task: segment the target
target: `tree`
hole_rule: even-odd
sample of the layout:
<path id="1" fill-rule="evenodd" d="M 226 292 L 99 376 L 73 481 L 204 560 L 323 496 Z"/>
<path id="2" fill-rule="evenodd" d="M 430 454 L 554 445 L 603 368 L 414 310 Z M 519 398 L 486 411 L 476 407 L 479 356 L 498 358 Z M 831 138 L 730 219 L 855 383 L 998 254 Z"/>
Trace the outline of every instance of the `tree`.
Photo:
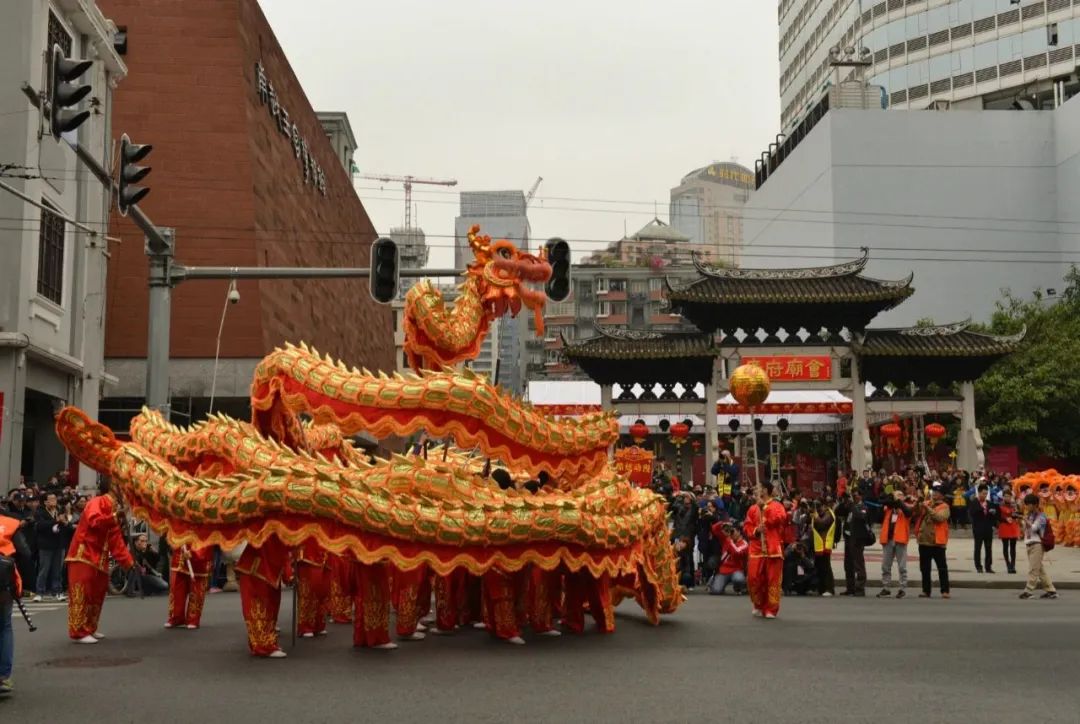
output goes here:
<path id="1" fill-rule="evenodd" d="M 976 384 L 977 413 L 982 433 L 988 444 L 1017 444 L 1022 458 L 1031 459 L 1042 456 L 1080 459 L 1080 306 L 1080 271 L 1074 265 L 1065 277 L 1066 287 L 1059 301 L 1052 303 L 1038 294 L 1029 300 L 1019 299 L 1006 290 L 988 326 L 981 326 L 980 330 L 996 334 L 1015 334 L 1026 325 L 1027 333 L 1018 350 L 992 367 Z"/>

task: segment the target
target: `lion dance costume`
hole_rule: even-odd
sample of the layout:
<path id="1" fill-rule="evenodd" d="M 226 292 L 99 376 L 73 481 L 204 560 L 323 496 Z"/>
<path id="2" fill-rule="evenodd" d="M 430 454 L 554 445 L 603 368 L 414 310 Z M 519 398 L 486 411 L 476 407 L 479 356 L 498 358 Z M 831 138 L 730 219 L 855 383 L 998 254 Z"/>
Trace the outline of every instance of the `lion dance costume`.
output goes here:
<path id="1" fill-rule="evenodd" d="M 501 605 L 509 599 L 544 599 L 540 619 L 552 615 L 546 608 L 565 605 L 567 622 L 576 627 L 586 602 L 603 630 L 611 630 L 612 592 L 635 598 L 653 624 L 682 603 L 662 498 L 631 484 L 610 466 L 607 452 L 618 436 L 617 417 L 605 412 L 567 421 L 545 416 L 470 371 L 446 367 L 474 355 L 494 317 L 526 307 L 541 317 L 544 296 L 524 286 L 551 276 L 546 259 L 524 254 L 505 241 L 492 243 L 474 231 L 469 236 L 476 256 L 455 306 L 448 312 L 439 293 L 425 282 L 414 287 L 406 298 L 406 350 L 418 373 L 392 376 L 349 368 L 301 344 L 274 350 L 257 367 L 251 389 L 252 423 L 216 416 L 182 430 L 147 409 L 131 421 L 129 442 L 118 441 L 111 431 L 70 406 L 57 415 L 57 436 L 81 462 L 109 476 L 134 513 L 180 546 L 248 546 L 238 567 L 252 654 L 269 655 L 278 650 L 274 626 L 291 552 L 299 549 L 299 585 L 312 591 L 305 599 L 305 632 L 320 633 L 322 621 L 350 594 L 353 598 L 354 644 L 386 646 L 390 601 L 398 603 L 399 624 L 416 632 L 416 618 L 426 612 L 434 576 L 437 616 L 446 628 L 484 614 L 493 627 L 513 631 L 528 618 L 522 607 Z M 457 445 L 428 456 L 412 453 L 371 462 L 347 441 L 354 434 L 409 436 L 423 431 Z M 493 485 L 485 476 L 491 466 L 520 481 L 546 474 L 551 482 L 538 493 Z M 485 603 L 478 600 L 476 586 L 489 581 Z M 565 580 L 565 602 L 550 592 Z M 491 463 L 463 451 L 478 449 Z"/>

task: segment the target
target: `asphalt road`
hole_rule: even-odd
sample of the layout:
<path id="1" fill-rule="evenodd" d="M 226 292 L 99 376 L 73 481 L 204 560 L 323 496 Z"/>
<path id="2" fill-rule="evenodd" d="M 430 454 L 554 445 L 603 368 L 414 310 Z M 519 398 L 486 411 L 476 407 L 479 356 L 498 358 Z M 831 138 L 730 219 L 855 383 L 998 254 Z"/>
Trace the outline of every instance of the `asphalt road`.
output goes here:
<path id="1" fill-rule="evenodd" d="M 405 644 L 395 652 L 352 650 L 350 627 L 334 625 L 328 638 L 299 641 L 286 660 L 253 659 L 247 656 L 236 594 L 211 595 L 201 631 L 163 630 L 165 599 L 108 599 L 101 625 L 110 638 L 93 647 L 68 644 L 62 607 L 37 614 L 38 632 L 30 635 L 16 613 L 16 697 L 0 701 L 0 721 L 97 722 L 260 722 L 679 722 L 702 721 L 763 722 L 1077 722 L 1079 713 L 1077 641 L 1080 637 L 1080 595 L 1065 595 L 1057 601 L 1019 601 L 1014 592 L 958 590 L 952 600 L 785 599 L 776 622 L 751 618 L 747 598 L 694 596 L 658 628 L 649 627 L 632 601 L 620 607 L 615 635 L 531 639 L 523 648 L 496 642 L 477 630 Z M 282 627 L 288 630 L 288 606 L 283 604 Z"/>

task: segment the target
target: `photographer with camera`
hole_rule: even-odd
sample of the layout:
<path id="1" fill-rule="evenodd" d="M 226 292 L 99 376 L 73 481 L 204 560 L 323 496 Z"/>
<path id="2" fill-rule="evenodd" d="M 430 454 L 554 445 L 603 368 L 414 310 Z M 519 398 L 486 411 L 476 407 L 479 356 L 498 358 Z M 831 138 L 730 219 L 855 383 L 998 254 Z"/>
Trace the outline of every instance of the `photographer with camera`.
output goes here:
<path id="1" fill-rule="evenodd" d="M 74 529 L 70 522 L 69 515 L 59 508 L 57 492 L 47 492 L 45 496 L 44 506 L 37 511 L 34 522 L 38 544 L 38 575 L 35 602 L 41 601 L 43 596 L 51 596 L 57 601 L 66 600 L 62 586 L 62 573 L 66 543 Z"/>
<path id="2" fill-rule="evenodd" d="M 825 502 L 818 500 L 814 502 L 811 523 L 811 528 L 813 539 L 814 562 L 818 594 L 823 597 L 830 597 L 835 595 L 835 586 L 831 563 L 831 554 L 835 543 L 836 519 L 830 506 Z"/>
<path id="3" fill-rule="evenodd" d="M 31 553 L 22 533 L 23 527 L 20 520 L 0 515 L 0 697 L 7 697 L 13 692 L 12 677 L 14 658 L 14 641 L 12 625 L 12 613 L 15 602 L 22 594 L 22 582 L 16 563 L 16 558 L 26 558 Z"/>
<path id="4" fill-rule="evenodd" d="M 801 541 L 797 541 L 787 546 L 785 551 L 782 587 L 785 595 L 794 595 L 805 596 L 810 591 L 815 582 L 815 565 L 807 553 L 805 544 Z"/>
<path id="5" fill-rule="evenodd" d="M 843 595 L 861 597 L 865 596 L 866 571 L 864 553 L 864 548 L 875 541 L 870 526 L 868 509 L 863 501 L 861 492 L 857 487 L 842 499 L 836 510 L 837 517 L 844 521 L 844 562 L 846 589 Z"/>
<path id="6" fill-rule="evenodd" d="M 1012 489 L 1005 488 L 1002 493 L 1002 501 L 998 508 L 999 513 L 998 526 L 998 536 L 1002 543 L 1002 552 L 1006 565 L 1008 574 L 1016 574 L 1016 553 L 1017 541 L 1020 535 L 1020 521 L 1024 517 L 1018 509 L 1014 501 Z"/>
<path id="7" fill-rule="evenodd" d="M 946 552 L 949 534 L 950 507 L 945 499 L 942 483 L 936 481 L 931 487 L 931 498 L 918 501 L 914 515 L 915 520 L 914 524 L 919 551 L 922 591 L 919 598 L 929 598 L 931 594 L 931 581 L 932 565 L 937 567 L 939 582 L 942 598 L 951 598 Z"/>
<path id="8" fill-rule="evenodd" d="M 742 531 L 730 522 L 719 522 L 712 525 L 712 533 L 721 548 L 720 560 L 716 573 L 709 582 L 708 591 L 710 595 L 725 595 L 727 585 L 731 584 L 737 596 L 746 594 L 746 570 L 749 552 L 749 544 L 743 537 Z"/>
<path id="9" fill-rule="evenodd" d="M 899 574 L 899 588 L 896 595 L 898 599 L 906 597 L 907 577 L 907 548 L 910 537 L 910 521 L 913 511 L 912 500 L 906 500 L 902 491 L 896 488 L 883 500 L 884 512 L 879 541 L 883 548 L 882 567 L 881 571 L 882 589 L 876 597 L 880 598 L 889 597 L 892 580 L 892 564 L 895 559 Z"/>

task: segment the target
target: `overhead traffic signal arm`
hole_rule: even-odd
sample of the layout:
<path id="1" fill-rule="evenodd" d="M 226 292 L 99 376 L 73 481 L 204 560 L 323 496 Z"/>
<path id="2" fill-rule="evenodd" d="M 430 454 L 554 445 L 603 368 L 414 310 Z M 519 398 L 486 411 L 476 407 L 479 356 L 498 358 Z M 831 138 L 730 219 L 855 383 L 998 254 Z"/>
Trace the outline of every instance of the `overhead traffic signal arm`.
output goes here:
<path id="1" fill-rule="evenodd" d="M 93 65 L 93 61 L 67 58 L 57 43 L 53 45 L 51 58 L 49 88 L 50 110 L 50 131 L 54 138 L 59 140 L 62 134 L 76 129 L 89 117 L 90 111 L 73 109 L 93 90 L 89 84 L 77 84 L 73 82 L 85 73 Z"/>

